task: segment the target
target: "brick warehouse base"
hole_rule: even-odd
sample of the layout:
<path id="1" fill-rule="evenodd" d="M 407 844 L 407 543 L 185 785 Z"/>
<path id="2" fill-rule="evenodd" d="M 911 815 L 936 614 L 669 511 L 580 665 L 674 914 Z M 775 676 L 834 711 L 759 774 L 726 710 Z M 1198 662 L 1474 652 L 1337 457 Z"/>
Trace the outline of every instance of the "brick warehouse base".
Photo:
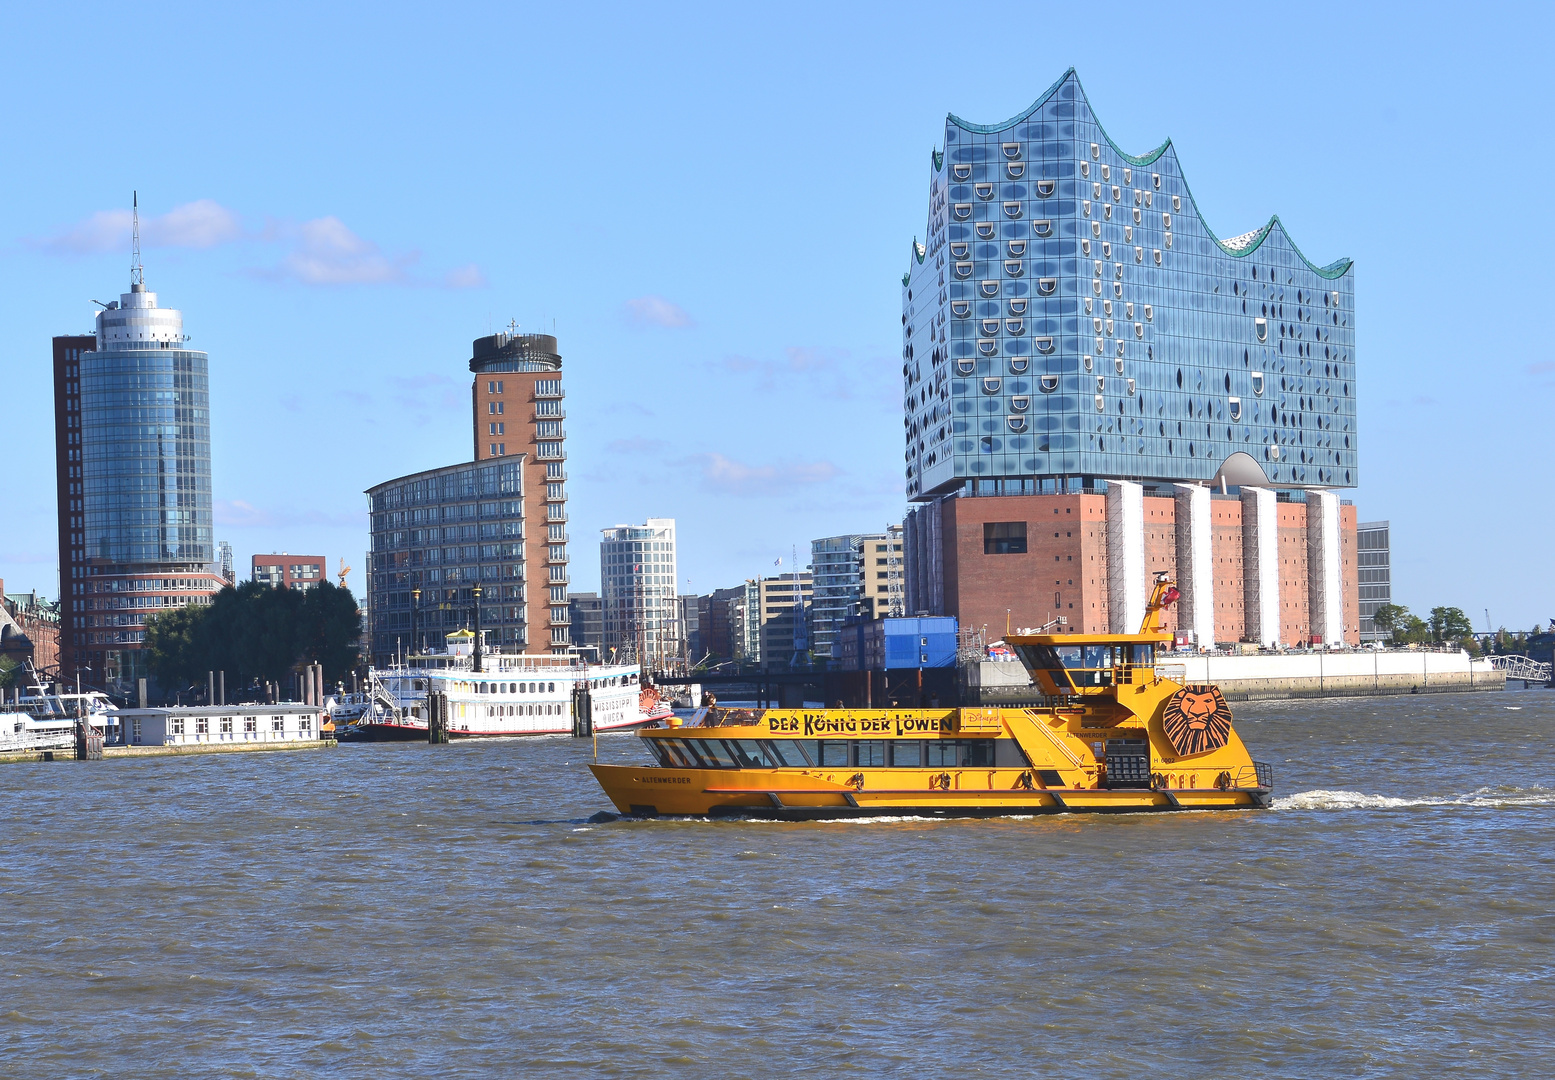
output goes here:
<path id="1" fill-rule="evenodd" d="M 957 616 L 963 628 L 986 628 L 989 640 L 1002 636 L 1006 627 L 1042 626 L 1061 616 L 1068 621 L 1060 632 L 1105 633 L 1110 630 L 1108 504 L 1103 494 L 1068 493 L 1055 495 L 956 497 L 930 502 L 910 512 L 906 529 L 907 610 Z M 1271 491 L 1239 493 L 1210 493 L 1207 527 L 1209 533 L 1208 590 L 1195 590 L 1196 622 L 1205 626 L 1204 603 L 1211 606 L 1216 642 L 1271 640 L 1276 625 L 1279 643 L 1297 647 L 1323 635 L 1312 623 L 1313 580 L 1308 568 L 1337 559 L 1337 572 L 1319 574 L 1320 597 L 1339 599 L 1338 624 L 1344 643 L 1359 644 L 1356 509 L 1350 505 L 1337 506 L 1337 538 L 1308 528 L 1308 503 L 1278 500 Z M 1146 488 L 1141 513 L 1145 583 L 1159 570 L 1179 577 L 1187 570 L 1187 552 L 1179 565 L 1178 541 L 1195 530 L 1178 530 L 1181 487 Z M 1248 612 L 1247 543 L 1255 543 L 1263 561 L 1275 560 L 1274 573 L 1265 568 L 1253 596 L 1276 608 L 1276 612 Z M 1247 505 L 1258 505 L 1273 531 L 1245 536 L 1243 523 Z M 1177 611 L 1167 609 L 1167 629 L 1178 630 Z"/>

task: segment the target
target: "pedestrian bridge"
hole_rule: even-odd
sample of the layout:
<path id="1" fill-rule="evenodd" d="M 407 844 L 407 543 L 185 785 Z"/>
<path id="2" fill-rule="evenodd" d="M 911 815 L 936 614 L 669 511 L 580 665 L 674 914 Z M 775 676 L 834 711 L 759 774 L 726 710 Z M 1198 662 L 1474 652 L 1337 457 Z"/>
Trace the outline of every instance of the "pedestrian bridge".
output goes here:
<path id="1" fill-rule="evenodd" d="M 1522 655 L 1496 655 L 1488 657 L 1493 667 L 1505 671 L 1508 680 L 1519 679 L 1534 682 L 1551 682 L 1552 665 L 1548 663 L 1541 663 Z"/>

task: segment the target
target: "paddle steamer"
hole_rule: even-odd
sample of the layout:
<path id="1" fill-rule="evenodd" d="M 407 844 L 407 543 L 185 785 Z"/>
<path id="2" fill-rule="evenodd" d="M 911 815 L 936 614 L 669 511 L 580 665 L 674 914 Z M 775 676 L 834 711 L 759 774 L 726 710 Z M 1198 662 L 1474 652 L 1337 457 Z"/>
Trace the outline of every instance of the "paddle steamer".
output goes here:
<path id="1" fill-rule="evenodd" d="M 449 703 L 448 736 L 455 739 L 543 734 L 576 734 L 623 729 L 670 719 L 672 709 L 653 686 L 643 683 L 638 664 L 586 664 L 572 656 L 514 654 L 474 648 L 475 634 L 465 629 L 447 635 L 444 650 L 409 656 L 400 663 L 372 672 L 362 702 L 340 700 L 337 705 L 340 737 L 353 741 L 425 741 L 428 737 L 428 696 L 433 693 L 445 694 Z"/>
<path id="2" fill-rule="evenodd" d="M 1272 769 L 1253 760 L 1235 730 L 1224 698 L 1213 685 L 1185 685 L 1157 664 L 1158 652 L 1173 641 L 1162 629 L 1161 613 L 1179 594 L 1159 575 L 1139 634 L 1099 635 L 1022 633 L 1006 637 L 1047 699 L 1040 708 L 705 710 L 686 722 L 638 732 L 654 761 L 646 767 L 593 764 L 593 773 L 619 811 L 631 815 L 747 816 L 798 819 L 880 816 L 993 816 L 1067 812 L 1105 812 L 1265 808 L 1271 803 Z"/>

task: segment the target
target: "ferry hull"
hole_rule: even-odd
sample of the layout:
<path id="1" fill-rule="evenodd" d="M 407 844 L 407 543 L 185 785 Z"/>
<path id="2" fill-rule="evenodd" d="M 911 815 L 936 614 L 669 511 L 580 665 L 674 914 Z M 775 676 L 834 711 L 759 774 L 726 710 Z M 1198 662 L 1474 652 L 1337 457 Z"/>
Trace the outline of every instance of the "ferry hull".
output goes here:
<path id="1" fill-rule="evenodd" d="M 863 787 L 846 782 L 846 775 L 747 769 L 735 771 L 592 765 L 592 772 L 619 812 L 633 816 L 756 817 L 783 820 L 839 819 L 887 816 L 986 817 L 1063 813 L 1111 813 L 1254 809 L 1268 807 L 1271 794 L 1265 789 L 1114 788 L 1022 788 L 1022 770 L 978 770 L 979 780 L 986 775 L 986 786 L 942 788 L 931 785 L 939 774 L 933 770 L 865 770 Z"/>

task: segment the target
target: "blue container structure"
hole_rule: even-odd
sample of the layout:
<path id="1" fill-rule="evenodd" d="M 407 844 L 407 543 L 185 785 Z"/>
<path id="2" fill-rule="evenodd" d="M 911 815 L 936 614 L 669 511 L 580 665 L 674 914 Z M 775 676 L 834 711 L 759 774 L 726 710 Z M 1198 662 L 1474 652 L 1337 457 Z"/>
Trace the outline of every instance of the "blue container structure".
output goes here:
<path id="1" fill-rule="evenodd" d="M 837 639 L 839 668 L 845 671 L 876 671 L 939 668 L 953 668 L 956 662 L 958 629 L 956 617 L 923 617 L 893 618 L 848 624 L 839 630 Z"/>

